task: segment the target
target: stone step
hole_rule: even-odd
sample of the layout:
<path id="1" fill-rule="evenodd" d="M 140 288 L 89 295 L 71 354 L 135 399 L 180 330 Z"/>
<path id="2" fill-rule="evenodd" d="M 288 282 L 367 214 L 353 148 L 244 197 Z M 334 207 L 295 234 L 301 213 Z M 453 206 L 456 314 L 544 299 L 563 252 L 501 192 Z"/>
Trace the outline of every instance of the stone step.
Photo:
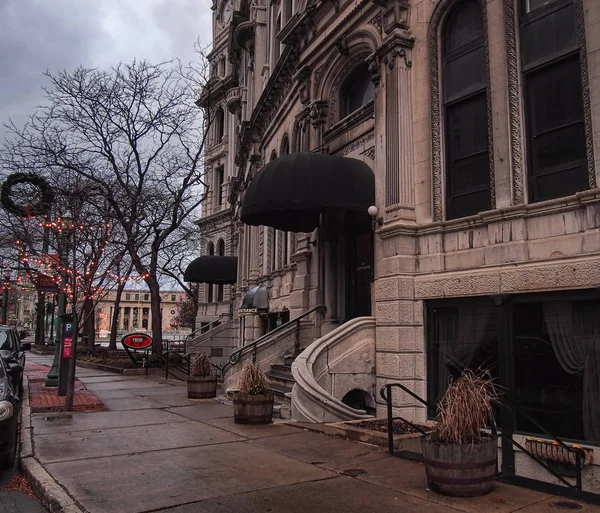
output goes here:
<path id="1" fill-rule="evenodd" d="M 280 384 L 273 383 L 269 383 L 269 389 L 273 394 L 275 396 L 275 400 L 279 402 L 287 400 L 286 394 L 291 394 L 292 387 L 285 386 Z"/>
<path id="2" fill-rule="evenodd" d="M 291 410 L 290 405 L 286 403 L 280 404 L 275 404 L 273 408 L 273 413 L 272 417 L 275 419 L 287 419 L 291 418 Z"/>

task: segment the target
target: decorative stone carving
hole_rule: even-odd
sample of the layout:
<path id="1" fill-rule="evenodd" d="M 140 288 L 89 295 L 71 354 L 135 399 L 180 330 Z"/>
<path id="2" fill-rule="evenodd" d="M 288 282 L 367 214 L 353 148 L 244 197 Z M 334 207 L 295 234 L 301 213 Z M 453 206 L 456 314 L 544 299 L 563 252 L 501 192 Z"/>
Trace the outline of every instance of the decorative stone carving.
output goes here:
<path id="1" fill-rule="evenodd" d="M 359 138 L 337 150 L 334 154 L 338 156 L 343 156 L 348 154 L 358 148 L 364 145 L 375 138 L 375 134 L 373 130 L 371 130 Z"/>
<path id="2" fill-rule="evenodd" d="M 374 161 L 375 159 L 376 151 L 375 146 L 371 146 L 359 154 L 361 155 L 364 155 Z"/>
<path id="3" fill-rule="evenodd" d="M 348 43 L 345 35 L 343 35 L 338 37 L 336 41 L 336 46 L 338 50 L 341 55 L 348 56 L 350 52 L 349 49 Z"/>
<path id="4" fill-rule="evenodd" d="M 487 1 L 482 10 L 483 15 L 484 37 L 484 52 L 485 78 L 487 86 L 486 103 L 487 119 L 488 157 L 490 188 L 490 206 L 493 210 L 496 205 L 495 182 L 494 159 L 494 150 L 493 117 L 491 87 L 491 75 L 489 53 L 488 24 L 487 9 Z"/>
<path id="5" fill-rule="evenodd" d="M 589 83 L 586 36 L 585 33 L 585 23 L 583 5 L 583 0 L 574 0 L 580 50 L 579 52 L 582 82 L 584 116 L 588 170 L 588 175 L 590 188 L 594 188 L 597 186 L 595 172 L 595 162 L 592 119 L 592 114 Z"/>
<path id="6" fill-rule="evenodd" d="M 408 30 L 409 26 L 409 7 L 407 3 L 400 0 L 391 3 L 389 8 L 382 10 L 382 24 L 384 32 L 388 34 L 397 28 Z"/>
<path id="7" fill-rule="evenodd" d="M 511 161 L 513 173 L 512 176 L 512 186 L 513 204 L 520 204 L 524 203 L 524 181 L 522 159 L 522 151 L 521 138 L 522 134 L 521 125 L 521 112 L 519 80 L 518 53 L 516 39 L 516 20 L 513 0 L 504 0 L 504 16 L 506 39 L 508 80 L 509 113 Z"/>
<path id="8" fill-rule="evenodd" d="M 379 85 L 381 78 L 380 69 L 381 65 L 379 57 L 375 51 L 374 53 L 367 58 L 368 66 L 369 73 L 371 74 L 371 79 L 375 86 Z"/>
<path id="9" fill-rule="evenodd" d="M 319 126 L 324 124 L 326 120 L 327 110 L 327 102 L 323 101 L 315 101 L 310 105 L 309 110 L 309 115 L 313 128 L 317 128 Z"/>
<path id="10" fill-rule="evenodd" d="M 371 19 L 368 23 L 374 26 L 378 29 L 379 33 L 382 29 L 382 13 L 380 12 Z"/>

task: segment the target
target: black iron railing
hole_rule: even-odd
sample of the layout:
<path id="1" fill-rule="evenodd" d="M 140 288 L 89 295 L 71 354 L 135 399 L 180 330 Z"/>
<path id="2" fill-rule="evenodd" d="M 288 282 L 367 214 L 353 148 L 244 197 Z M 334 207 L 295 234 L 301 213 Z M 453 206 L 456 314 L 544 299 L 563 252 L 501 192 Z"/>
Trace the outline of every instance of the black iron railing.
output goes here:
<path id="1" fill-rule="evenodd" d="M 185 341 L 189 342 L 198 337 L 204 334 L 221 325 L 224 319 L 230 319 L 230 313 L 221 313 L 218 318 L 199 328 L 193 331 L 193 332 L 186 336 Z"/>
<path id="2" fill-rule="evenodd" d="M 400 383 L 389 383 L 380 388 L 380 395 L 386 403 L 387 409 L 387 420 L 388 442 L 388 450 L 390 454 L 394 455 L 393 430 L 393 426 L 394 420 L 399 420 L 405 423 L 423 435 L 427 435 L 427 431 L 421 426 L 415 424 L 400 416 L 393 417 L 392 398 L 392 389 L 395 387 L 400 389 L 430 409 L 432 407 L 429 403 Z"/>
<path id="3" fill-rule="evenodd" d="M 160 368 L 165 371 L 165 379 L 171 377 L 182 380 L 186 379 L 190 374 L 190 369 L 191 363 L 195 355 L 194 353 L 190 353 L 183 355 L 174 350 L 170 352 L 166 352 L 161 355 L 157 355 L 160 360 Z M 223 375 L 222 367 L 211 362 L 211 365 L 214 369 L 215 374 L 220 380 Z M 170 356 L 175 354 L 175 359 Z M 146 374 L 148 373 L 148 369 L 146 367 Z"/>
<path id="4" fill-rule="evenodd" d="M 542 460 L 513 439 L 512 435 L 497 432 L 494 422 L 491 427 L 493 434 L 500 437 L 519 449 L 560 481 L 567 489 L 582 493 L 582 469 L 585 458 L 585 452 L 582 448 L 570 447 L 561 439 L 542 426 L 538 422 L 523 411 L 515 404 L 508 404 L 499 402 L 500 407 L 524 417 L 535 425 L 545 437 L 553 440 L 563 449 L 575 456 L 575 467 L 576 471 L 575 484 L 570 483 Z M 396 387 L 408 394 L 426 407 L 435 411 L 435 407 L 400 383 L 390 383 L 383 386 L 380 390 L 380 394 L 386 403 L 387 411 L 388 449 L 390 454 L 394 455 L 393 426 L 394 420 L 401 420 L 412 427 L 423 435 L 427 434 L 425 429 L 400 416 L 393 417 L 392 398 L 392 388 Z M 496 477 L 505 477 L 500 472 Z"/>
<path id="5" fill-rule="evenodd" d="M 272 340 L 273 336 L 286 330 L 295 325 L 296 330 L 295 335 L 295 354 L 298 354 L 300 350 L 300 321 L 307 317 L 313 313 L 318 311 L 322 316 L 326 310 L 325 306 L 320 305 L 307 311 L 295 318 L 285 323 L 252 342 L 231 353 L 229 360 L 222 368 L 223 375 L 229 367 L 237 363 L 243 355 L 252 352 L 252 361 L 256 362 L 257 351 L 260 346 L 267 343 Z"/>

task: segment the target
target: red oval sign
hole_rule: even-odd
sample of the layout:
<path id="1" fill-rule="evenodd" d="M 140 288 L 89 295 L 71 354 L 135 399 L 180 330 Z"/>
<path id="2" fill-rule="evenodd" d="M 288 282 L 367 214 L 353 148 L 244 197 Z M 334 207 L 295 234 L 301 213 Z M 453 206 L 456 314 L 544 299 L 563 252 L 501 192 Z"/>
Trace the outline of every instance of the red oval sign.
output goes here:
<path id="1" fill-rule="evenodd" d="M 138 350 L 141 349 L 145 349 L 152 346 L 152 338 L 144 333 L 132 333 L 124 336 L 121 342 L 125 347 Z"/>

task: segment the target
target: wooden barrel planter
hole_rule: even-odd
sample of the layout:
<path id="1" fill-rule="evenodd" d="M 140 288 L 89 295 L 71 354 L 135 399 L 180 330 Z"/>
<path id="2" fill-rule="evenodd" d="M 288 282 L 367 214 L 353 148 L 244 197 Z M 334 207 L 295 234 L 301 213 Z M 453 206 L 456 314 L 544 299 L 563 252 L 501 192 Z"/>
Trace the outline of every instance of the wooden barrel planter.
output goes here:
<path id="1" fill-rule="evenodd" d="M 486 494 L 493 490 L 497 459 L 497 437 L 478 444 L 441 444 L 427 441 L 425 436 L 422 440 L 423 457 L 429 488 L 434 491 L 446 495 L 466 497 L 472 497 Z"/>
<path id="2" fill-rule="evenodd" d="M 273 394 L 251 395 L 236 393 L 233 398 L 234 416 L 234 422 L 241 424 L 267 424 L 272 422 L 272 417 L 274 398 Z"/>
<path id="3" fill-rule="evenodd" d="M 204 377 L 188 376 L 187 382 L 188 398 L 195 399 L 213 398 L 216 396 L 217 384 L 217 376 L 212 376 Z"/>

